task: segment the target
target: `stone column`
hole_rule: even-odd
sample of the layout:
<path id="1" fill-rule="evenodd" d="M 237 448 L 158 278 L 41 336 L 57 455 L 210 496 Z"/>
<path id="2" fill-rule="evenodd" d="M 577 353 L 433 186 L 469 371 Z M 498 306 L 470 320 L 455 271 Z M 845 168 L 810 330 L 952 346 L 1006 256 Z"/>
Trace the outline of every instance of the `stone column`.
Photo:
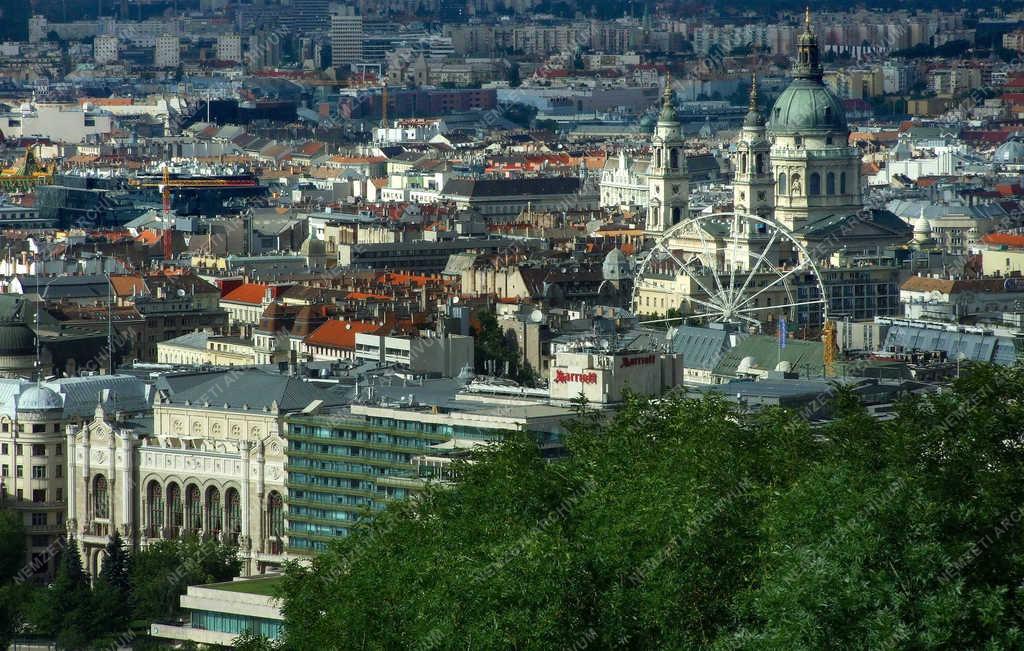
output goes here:
<path id="1" fill-rule="evenodd" d="M 116 487 L 120 482 L 116 472 L 116 434 L 113 429 L 108 440 L 108 448 L 107 452 L 108 456 L 107 472 L 108 484 L 108 502 L 107 506 L 108 514 L 108 535 L 112 535 L 116 529 L 117 523 L 121 518 L 116 512 L 115 504 L 116 494 Z"/>
<path id="2" fill-rule="evenodd" d="M 259 504 L 258 513 L 260 514 L 258 522 L 257 541 L 257 551 L 266 551 L 265 546 L 265 542 L 268 538 L 269 524 L 267 521 L 266 515 L 265 464 L 265 458 L 264 443 L 256 443 L 257 451 L 257 497 Z"/>
<path id="3" fill-rule="evenodd" d="M 250 493 L 249 485 L 250 481 L 250 469 L 251 443 L 248 441 L 240 441 L 239 447 L 241 462 L 240 508 L 241 528 L 239 539 L 240 546 L 244 549 L 248 546 L 242 542 L 251 540 L 249 523 Z"/>
<path id="4" fill-rule="evenodd" d="M 77 498 L 77 484 L 75 471 L 77 470 L 76 453 L 77 453 L 75 439 L 79 427 L 71 425 L 67 427 L 66 442 L 66 451 L 67 467 L 66 471 L 67 497 L 67 514 L 66 529 L 69 531 L 74 531 L 77 520 L 77 516 L 79 512 Z"/>
<path id="5" fill-rule="evenodd" d="M 121 523 L 126 543 L 130 549 L 134 549 L 136 524 L 134 520 L 133 497 L 140 487 L 134 487 L 134 450 L 131 430 L 122 430 L 120 437 L 120 447 L 123 457 L 120 467 L 121 479 L 120 483 L 121 489 Z"/>
<path id="6" fill-rule="evenodd" d="M 83 489 L 83 527 L 90 527 L 92 522 L 93 513 L 89 498 L 90 492 L 89 482 L 91 458 L 91 446 L 90 433 L 87 427 L 83 429 L 83 439 L 82 448 L 83 454 L 81 468 L 81 478 Z"/>

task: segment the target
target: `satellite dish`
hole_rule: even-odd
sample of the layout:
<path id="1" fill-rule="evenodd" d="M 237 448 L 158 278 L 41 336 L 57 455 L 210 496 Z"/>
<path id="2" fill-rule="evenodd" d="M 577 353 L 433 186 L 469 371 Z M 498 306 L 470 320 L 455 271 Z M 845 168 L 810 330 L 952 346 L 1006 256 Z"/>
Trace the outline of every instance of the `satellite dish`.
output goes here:
<path id="1" fill-rule="evenodd" d="M 543 313 L 540 309 L 536 309 L 531 312 L 530 317 L 531 322 L 536 323 L 541 323 L 545 317 Z"/>

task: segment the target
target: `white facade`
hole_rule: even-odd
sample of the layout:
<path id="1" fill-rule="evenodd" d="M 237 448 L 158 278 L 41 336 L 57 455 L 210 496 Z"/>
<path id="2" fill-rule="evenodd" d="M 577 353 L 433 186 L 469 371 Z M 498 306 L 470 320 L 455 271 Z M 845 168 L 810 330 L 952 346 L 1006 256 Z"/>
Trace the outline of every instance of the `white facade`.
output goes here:
<path id="1" fill-rule="evenodd" d="M 627 391 L 643 395 L 658 395 L 667 390 L 681 385 L 683 380 L 683 361 L 680 355 L 655 353 L 644 351 L 622 351 L 614 353 L 585 351 L 581 352 L 558 352 L 549 369 L 550 399 L 557 402 L 568 402 L 579 398 L 581 394 L 591 404 L 602 405 L 620 402 Z"/>
<path id="2" fill-rule="evenodd" d="M 94 40 L 94 59 L 96 64 L 103 65 L 117 62 L 119 58 L 119 38 L 115 35 L 99 35 Z"/>
<path id="3" fill-rule="evenodd" d="M 34 137 L 44 138 L 57 142 L 78 144 L 90 138 L 109 134 L 117 125 L 114 117 L 109 112 L 86 105 L 38 104 L 25 103 L 18 109 L 5 114 L 0 112 L 0 129 L 5 137 L 14 139 Z"/>
<path id="4" fill-rule="evenodd" d="M 241 36 L 237 34 L 225 34 L 218 37 L 216 45 L 216 58 L 221 61 L 242 62 L 242 51 Z"/>
<path id="5" fill-rule="evenodd" d="M 169 35 L 162 35 L 156 38 L 156 42 L 154 48 L 154 67 L 161 68 L 177 68 L 180 64 L 180 41 L 177 36 Z"/>
<path id="6" fill-rule="evenodd" d="M 331 18 L 331 25 L 332 67 L 340 67 L 359 62 L 363 60 L 363 18 L 357 14 L 355 8 L 348 6 L 337 6 L 332 9 Z"/>

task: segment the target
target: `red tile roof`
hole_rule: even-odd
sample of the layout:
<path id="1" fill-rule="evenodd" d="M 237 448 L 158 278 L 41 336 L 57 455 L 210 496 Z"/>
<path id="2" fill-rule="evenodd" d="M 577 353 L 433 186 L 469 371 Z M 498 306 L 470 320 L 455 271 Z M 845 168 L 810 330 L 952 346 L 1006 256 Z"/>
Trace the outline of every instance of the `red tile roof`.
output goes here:
<path id="1" fill-rule="evenodd" d="M 269 286 L 271 289 L 271 296 L 276 297 L 275 288 L 265 284 L 251 283 L 244 283 L 226 294 L 222 296 L 222 301 L 226 301 L 251 304 L 256 305 L 262 304 L 264 298 Z"/>
<path id="2" fill-rule="evenodd" d="M 1024 235 L 1020 235 L 1005 233 L 991 233 L 983 236 L 981 241 L 985 244 L 995 246 L 1005 246 L 1015 248 L 1024 248 Z"/>
<path id="3" fill-rule="evenodd" d="M 356 333 L 371 333 L 376 331 L 381 327 L 376 323 L 357 321 L 332 320 L 327 321 L 306 337 L 305 342 L 308 345 L 322 346 L 350 350 L 354 350 Z"/>

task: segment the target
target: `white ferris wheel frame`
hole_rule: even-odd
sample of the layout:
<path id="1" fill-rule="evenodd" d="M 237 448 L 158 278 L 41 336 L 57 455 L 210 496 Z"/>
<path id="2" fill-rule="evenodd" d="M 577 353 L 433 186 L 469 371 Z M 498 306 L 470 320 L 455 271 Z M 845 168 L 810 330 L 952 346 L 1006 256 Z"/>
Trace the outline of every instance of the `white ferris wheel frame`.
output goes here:
<path id="1" fill-rule="evenodd" d="M 660 253 L 673 261 L 679 271 L 689 277 L 704 293 L 702 300 L 685 295 L 681 301 L 702 308 L 706 312 L 699 314 L 685 314 L 678 317 L 650 320 L 642 323 L 655 323 L 701 319 L 709 321 L 730 322 L 742 321 L 760 328 L 765 324 L 749 314 L 769 310 L 784 310 L 809 305 L 821 305 L 823 323 L 828 321 L 828 296 L 819 268 L 805 246 L 797 240 L 788 228 L 773 218 L 735 211 L 725 211 L 689 217 L 674 225 L 659 236 L 637 269 L 630 305 L 636 312 L 644 277 L 651 262 Z M 738 275 L 746 277 L 741 286 L 736 289 L 739 234 L 735 224 L 739 219 L 762 224 L 771 229 L 771 234 L 760 253 L 749 250 L 748 259 L 757 259 L 750 268 L 740 270 Z M 728 271 L 710 267 L 717 266 L 717 248 L 709 249 L 702 222 L 720 221 L 724 218 L 732 221 L 731 233 L 727 238 L 731 240 L 733 262 Z M 702 274 L 695 273 L 671 251 L 667 243 L 693 225 L 697 226 L 694 236 L 701 241 L 701 253 L 691 258 L 699 258 Z M 819 299 L 798 301 L 793 298 L 792 285 L 785 280 L 803 269 L 812 273 L 819 292 Z M 798 264 L 783 271 L 765 257 L 780 236 L 784 241 L 788 241 L 799 254 Z M 781 282 L 787 294 L 788 303 L 770 306 L 748 307 L 750 302 Z M 752 278 L 762 271 L 762 265 L 766 266 L 765 271 L 774 271 L 778 277 L 763 287 L 745 297 Z M 729 290 L 724 289 L 720 276 L 729 275 Z M 704 283 L 709 275 L 714 280 L 711 288 Z"/>

